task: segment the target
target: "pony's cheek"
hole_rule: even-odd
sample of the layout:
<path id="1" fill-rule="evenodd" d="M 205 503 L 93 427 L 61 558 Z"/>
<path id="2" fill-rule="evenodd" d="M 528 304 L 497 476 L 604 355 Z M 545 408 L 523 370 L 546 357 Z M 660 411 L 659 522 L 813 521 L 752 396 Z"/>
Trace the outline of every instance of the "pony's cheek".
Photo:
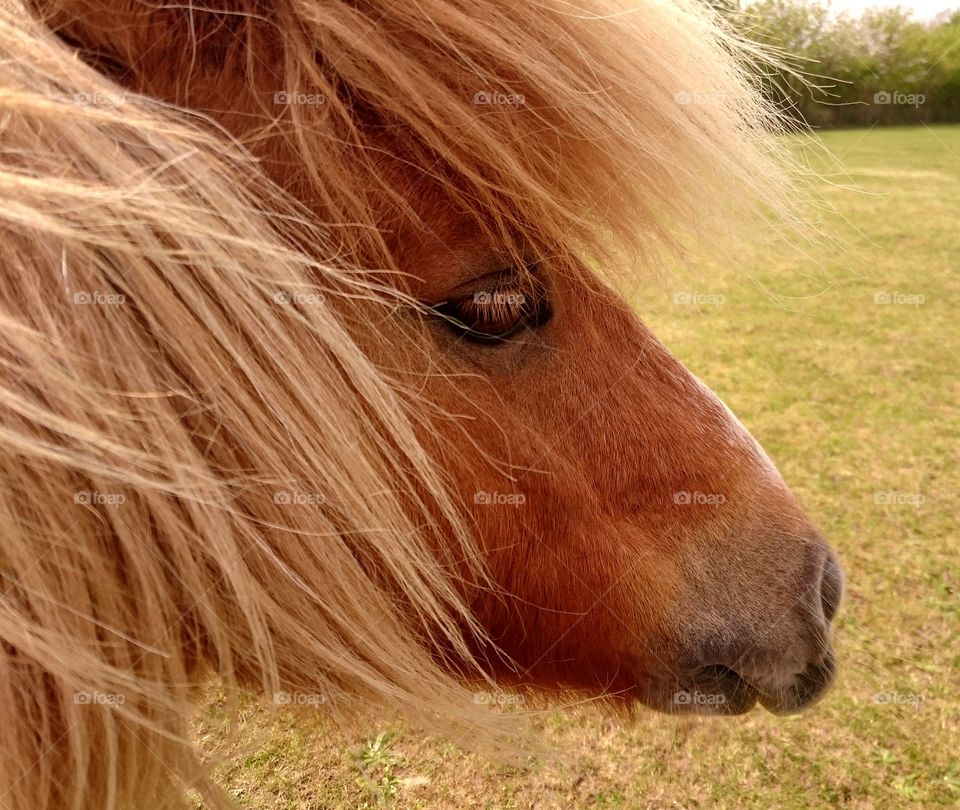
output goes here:
<path id="1" fill-rule="evenodd" d="M 481 622 L 513 664 L 508 666 L 491 659 L 496 674 L 508 681 L 551 688 L 567 687 L 632 695 L 643 684 L 664 678 L 664 659 L 673 659 L 676 645 L 670 621 L 677 606 L 682 603 L 683 575 L 663 549 L 632 527 L 615 521 L 599 522 L 593 514 L 582 520 L 567 517 L 548 538 L 528 532 L 518 534 L 514 543 L 488 550 L 488 565 L 500 592 L 483 591 L 475 596 L 474 607 Z M 531 519 L 549 525 L 549 514 L 530 515 Z"/>

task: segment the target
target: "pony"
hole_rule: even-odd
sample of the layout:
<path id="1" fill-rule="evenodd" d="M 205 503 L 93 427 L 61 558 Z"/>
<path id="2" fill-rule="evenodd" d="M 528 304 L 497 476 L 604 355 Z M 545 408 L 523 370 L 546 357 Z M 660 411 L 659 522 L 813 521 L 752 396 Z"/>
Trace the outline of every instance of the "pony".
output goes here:
<path id="1" fill-rule="evenodd" d="M 397 711 L 426 729 L 495 747 L 515 737 L 514 716 L 481 706 L 476 688 L 587 695 L 668 712 L 798 712 L 824 694 L 836 668 L 829 634 L 843 585 L 836 558 L 759 445 L 720 400 L 661 346 L 617 291 L 620 279 L 733 229 L 800 223 L 796 176 L 781 138 L 784 122 L 762 99 L 749 67 L 761 54 L 735 37 L 715 11 L 692 0 L 647 0 L 636 9 L 615 0 L 208 0 L 5 0 L 0 11 L 0 531 L 0 729 L 0 806 L 29 810 L 181 806 L 193 790 L 212 806 L 228 806 L 189 733 L 197 702 L 214 683 L 233 706 L 248 692 L 293 704 L 312 698 L 343 718 L 371 706 Z"/>

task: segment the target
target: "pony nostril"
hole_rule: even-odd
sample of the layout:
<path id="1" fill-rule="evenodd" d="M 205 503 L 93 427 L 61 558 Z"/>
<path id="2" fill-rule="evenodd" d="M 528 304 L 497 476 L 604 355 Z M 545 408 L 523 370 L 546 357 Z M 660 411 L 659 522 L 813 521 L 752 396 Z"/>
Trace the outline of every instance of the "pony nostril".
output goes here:
<path id="1" fill-rule="evenodd" d="M 833 555 L 829 555 L 824 564 L 820 588 L 821 601 L 823 613 L 827 622 L 831 622 L 835 616 L 839 608 L 842 596 L 843 586 L 843 577 L 840 567 Z"/>

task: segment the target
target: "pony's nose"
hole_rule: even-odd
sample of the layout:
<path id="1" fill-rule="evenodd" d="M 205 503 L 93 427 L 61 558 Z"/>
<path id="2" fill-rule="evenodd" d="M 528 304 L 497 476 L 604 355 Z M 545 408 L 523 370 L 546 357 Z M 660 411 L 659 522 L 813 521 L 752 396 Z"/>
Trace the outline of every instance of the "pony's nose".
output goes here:
<path id="1" fill-rule="evenodd" d="M 738 713 L 749 710 L 757 702 L 775 714 L 791 714 L 812 705 L 827 691 L 835 676 L 836 660 L 831 646 L 829 628 L 839 609 L 843 588 L 843 575 L 833 552 L 828 552 L 812 571 L 806 588 L 790 597 L 778 610 L 758 623 L 756 616 L 736 633 L 726 633 L 699 648 L 700 658 L 693 660 L 686 679 L 680 678 L 694 698 L 722 713 Z"/>

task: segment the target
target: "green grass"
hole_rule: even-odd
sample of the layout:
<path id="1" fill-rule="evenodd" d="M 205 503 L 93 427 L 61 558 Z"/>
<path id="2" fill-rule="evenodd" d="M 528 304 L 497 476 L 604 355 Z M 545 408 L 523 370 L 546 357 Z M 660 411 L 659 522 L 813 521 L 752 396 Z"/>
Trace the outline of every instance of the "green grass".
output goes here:
<path id="1" fill-rule="evenodd" d="M 960 546 L 957 535 L 960 434 L 960 127 L 830 132 L 822 137 L 844 170 L 817 157 L 814 168 L 827 174 L 823 196 L 835 209 L 826 222 L 842 243 L 826 242 L 801 254 L 787 249 L 772 236 L 741 252 L 737 263 L 699 262 L 642 285 L 636 307 L 665 344 L 729 403 L 778 463 L 785 477 L 841 555 L 849 585 L 836 632 L 842 672 L 832 694 L 808 715 L 783 720 L 759 711 L 734 719 L 669 718 L 648 713 L 629 726 L 588 708 L 553 713 L 541 722 L 545 738 L 569 757 L 565 763 L 535 763 L 527 772 L 504 769 L 393 724 L 369 727 L 368 739 L 352 739 L 284 720 L 220 773 L 221 780 L 246 808 L 456 807 L 467 808 L 805 807 L 831 805 L 859 808 L 960 805 Z M 701 293 L 723 303 L 677 304 L 677 292 Z M 878 303 L 884 293 L 900 303 Z"/>

